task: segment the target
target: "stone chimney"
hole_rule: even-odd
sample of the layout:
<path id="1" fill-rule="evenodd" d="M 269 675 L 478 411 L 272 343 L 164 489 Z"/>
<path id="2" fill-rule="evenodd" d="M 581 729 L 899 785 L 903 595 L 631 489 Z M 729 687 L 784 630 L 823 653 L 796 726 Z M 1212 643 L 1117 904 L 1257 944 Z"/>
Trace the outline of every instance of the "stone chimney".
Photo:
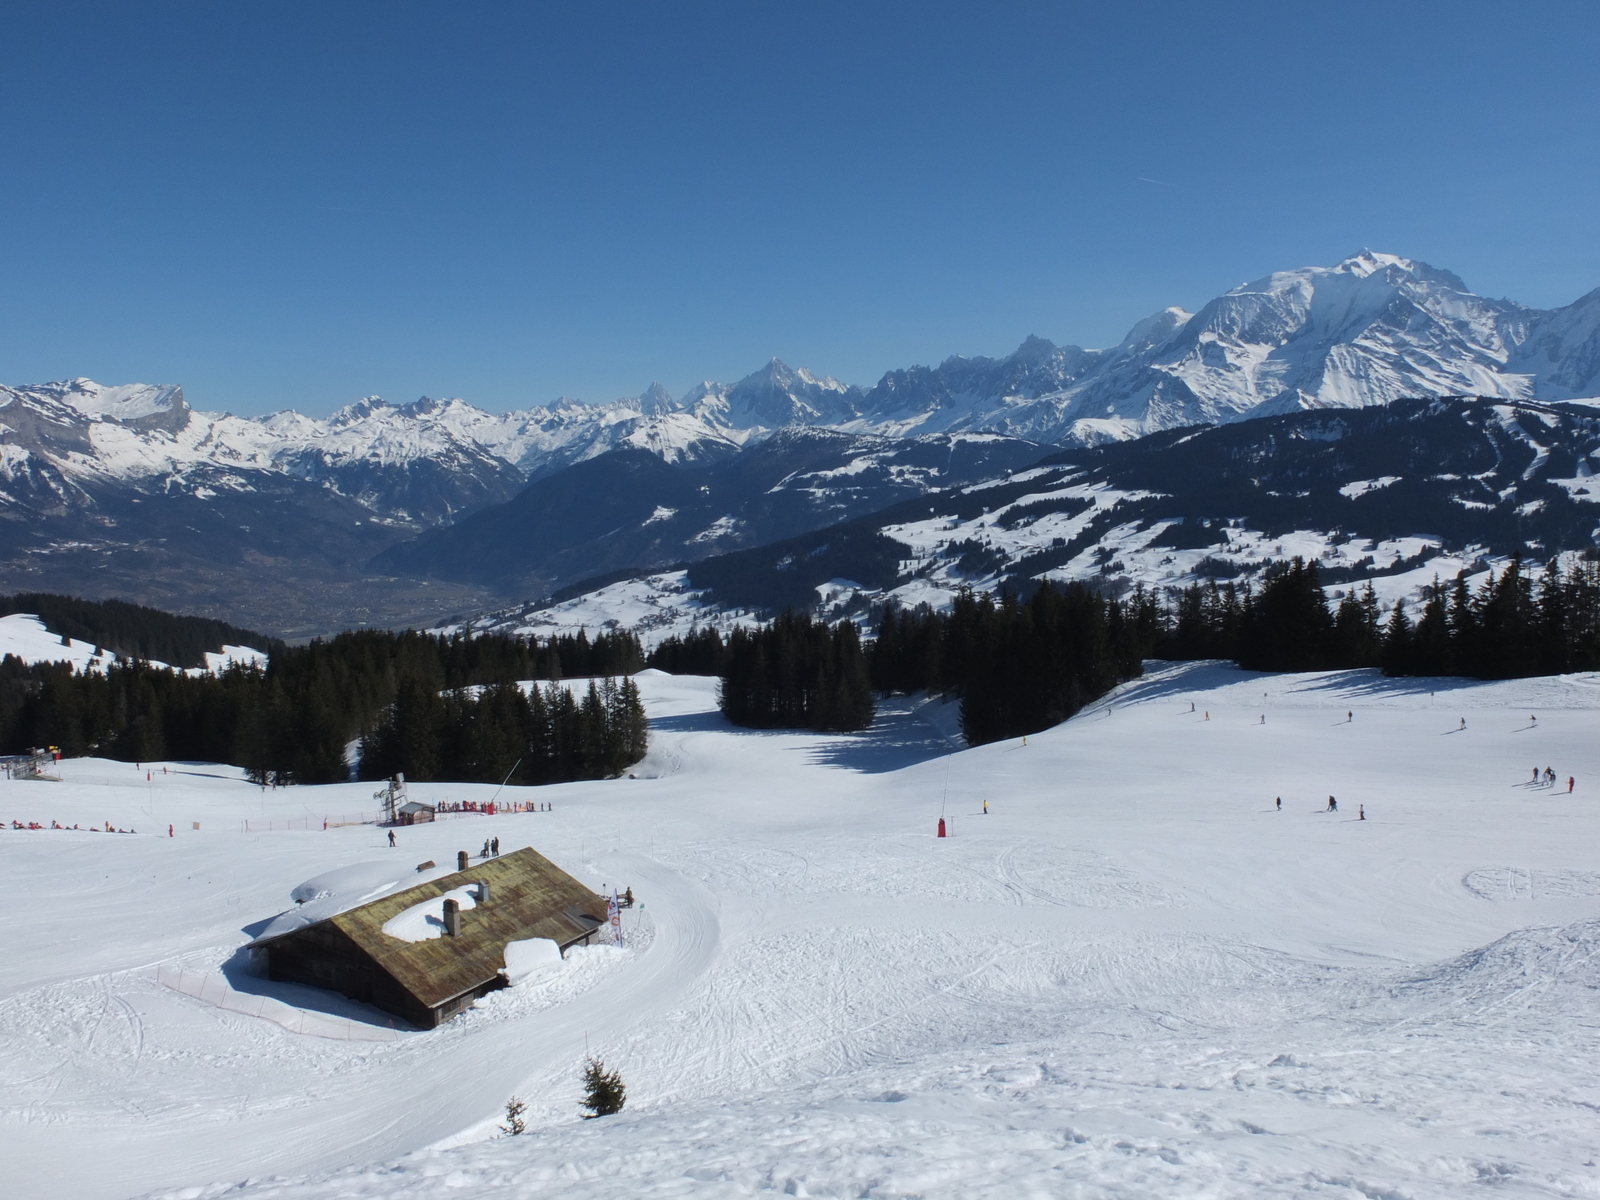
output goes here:
<path id="1" fill-rule="evenodd" d="M 478 881 L 478 891 L 476 899 L 476 903 L 480 905 L 486 905 L 490 902 L 491 888 L 490 882 L 486 879 Z"/>
<path id="2" fill-rule="evenodd" d="M 460 909 L 459 902 L 452 898 L 446 898 L 443 905 L 444 936 L 455 937 L 460 936 Z"/>
<path id="3" fill-rule="evenodd" d="M 458 851 L 457 860 L 458 864 L 457 871 L 464 871 L 468 869 L 469 863 L 469 856 L 468 851 Z"/>

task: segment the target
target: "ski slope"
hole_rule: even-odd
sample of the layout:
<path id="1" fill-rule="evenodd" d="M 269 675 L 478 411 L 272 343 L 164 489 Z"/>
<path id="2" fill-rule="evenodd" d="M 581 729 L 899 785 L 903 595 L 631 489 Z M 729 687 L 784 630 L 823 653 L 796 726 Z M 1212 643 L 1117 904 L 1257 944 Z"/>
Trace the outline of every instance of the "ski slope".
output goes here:
<path id="1" fill-rule="evenodd" d="M 654 748 L 633 779 L 507 790 L 502 798 L 551 800 L 553 812 L 461 818 L 401 831 L 394 852 L 373 826 L 320 828 L 321 817 L 372 808 L 370 783 L 260 792 L 227 767 L 69 760 L 62 783 L 0 782 L 0 860 L 13 902 L 0 941 L 0 1192 L 17 1200 L 234 1196 L 256 1200 L 465 1196 L 1217 1196 L 1458 1197 L 1490 1184 L 1503 1196 L 1600 1195 L 1593 1145 L 1600 947 L 1600 676 L 1482 683 L 1386 680 L 1369 671 L 1270 677 L 1215 664 L 1153 665 L 1150 674 L 1061 727 L 1020 740 L 962 751 L 943 735 L 952 713 L 898 701 L 862 736 L 734 731 L 715 713 L 714 680 L 641 674 Z M 339 1028 L 389 1036 L 386 1017 L 335 996 L 252 978 L 237 949 L 312 877 L 383 861 L 441 861 L 494 835 L 506 849 L 531 844 L 594 886 L 634 887 L 623 944 L 575 952 L 564 967 L 492 996 L 441 1030 L 346 1041 Z M 318 1037 L 163 986 L 179 969 L 320 1013 Z M 578 1120 L 579 1068 L 586 1046 L 623 1073 L 628 1109 L 600 1122 Z M 494 1124 L 511 1094 L 529 1102 L 529 1137 L 494 1138 Z M 138 834 L 11 830 L 12 819 L 132 827 Z M 414 785 L 413 795 L 487 800 L 487 785 Z M 242 822 L 294 817 L 310 829 L 246 834 Z M 1560 790 L 1527 783 L 1546 764 L 1560 773 Z M 932 836 L 942 809 L 954 836 Z"/>

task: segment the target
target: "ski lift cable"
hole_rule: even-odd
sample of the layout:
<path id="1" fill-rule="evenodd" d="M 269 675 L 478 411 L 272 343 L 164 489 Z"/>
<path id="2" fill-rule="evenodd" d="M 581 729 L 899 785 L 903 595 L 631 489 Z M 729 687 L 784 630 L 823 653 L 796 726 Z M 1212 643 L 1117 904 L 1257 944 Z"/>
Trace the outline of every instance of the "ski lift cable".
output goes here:
<path id="1" fill-rule="evenodd" d="M 519 757 L 509 771 L 489 803 L 494 804 L 501 792 L 508 782 L 510 777 L 520 765 L 522 758 Z"/>

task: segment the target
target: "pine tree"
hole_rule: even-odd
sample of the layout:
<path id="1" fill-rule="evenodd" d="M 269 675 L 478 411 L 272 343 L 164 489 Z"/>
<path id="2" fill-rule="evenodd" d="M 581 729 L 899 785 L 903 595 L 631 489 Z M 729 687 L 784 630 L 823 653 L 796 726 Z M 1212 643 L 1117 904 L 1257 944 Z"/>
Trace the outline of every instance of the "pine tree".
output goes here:
<path id="1" fill-rule="evenodd" d="M 1305 671 L 1321 669 L 1327 665 L 1333 624 L 1321 586 L 1317 564 L 1296 556 L 1290 563 L 1271 571 L 1258 596 L 1245 605 L 1241 618 L 1236 657 L 1240 666 L 1250 669 L 1281 671 Z"/>
<path id="2" fill-rule="evenodd" d="M 626 1096 L 625 1088 L 616 1069 L 607 1071 L 603 1062 L 591 1056 L 586 1061 L 583 1079 L 586 1094 L 581 1106 L 589 1110 L 584 1119 L 589 1119 L 617 1113 L 624 1107 Z"/>
<path id="3" fill-rule="evenodd" d="M 1409 656 L 1407 673 L 1424 676 L 1448 674 L 1452 669 L 1454 657 L 1450 619 L 1446 607 L 1444 587 L 1436 575 L 1431 586 L 1424 588 L 1425 599 L 1422 617 L 1417 625 Z"/>
<path id="4" fill-rule="evenodd" d="M 500 1130 L 507 1136 L 517 1136 L 526 1132 L 526 1125 L 524 1115 L 527 1105 L 514 1095 L 507 1101 L 505 1109 L 506 1117 L 505 1123 L 499 1126 Z"/>
<path id="5" fill-rule="evenodd" d="M 1382 653 L 1382 665 L 1384 673 L 1391 676 L 1412 675 L 1415 658 L 1414 635 L 1413 628 L 1402 600 L 1396 600 L 1384 633 Z"/>

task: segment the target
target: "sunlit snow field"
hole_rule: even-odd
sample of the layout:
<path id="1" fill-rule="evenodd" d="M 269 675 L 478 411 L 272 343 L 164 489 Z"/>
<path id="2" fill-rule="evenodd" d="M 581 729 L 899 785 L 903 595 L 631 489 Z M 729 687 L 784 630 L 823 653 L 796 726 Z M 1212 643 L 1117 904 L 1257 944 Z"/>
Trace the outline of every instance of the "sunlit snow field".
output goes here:
<path id="1" fill-rule="evenodd" d="M 502 799 L 552 801 L 553 812 L 449 820 L 401 832 L 394 851 L 374 826 L 320 829 L 321 817 L 373 809 L 370 783 L 261 792 L 228 767 L 68 761 L 61 782 L 0 782 L 0 860 L 10 905 L 0 932 L 0 1193 L 13 1200 L 238 1195 L 244 1200 L 485 1196 L 1149 1197 L 1255 1195 L 1413 1197 L 1600 1195 L 1595 1139 L 1600 1105 L 1600 676 L 1490 683 L 1386 680 L 1370 672 L 1265 677 L 1214 664 L 1155 665 L 1147 677 L 1048 733 L 962 752 L 940 734 L 954 714 L 892 701 L 865 736 L 732 731 L 715 712 L 713 680 L 642 674 L 654 748 L 633 779 L 505 791 Z M 307 878 L 357 863 L 444 861 L 494 835 L 506 850 L 531 844 L 593 886 L 634 887 L 622 946 L 582 950 L 434 1032 L 390 1031 L 387 1017 L 336 996 L 255 979 L 237 951 Z M 166 987 L 178 973 L 314 1013 L 318 1037 Z M 622 1072 L 630 1102 L 616 1118 L 579 1120 L 579 1070 L 586 1046 Z M 512 1093 L 530 1102 L 528 1136 L 496 1139 L 495 1122 Z M 139 834 L 11 830 L 11 820 L 123 826 Z M 416 784 L 413 795 L 487 800 L 493 787 Z M 312 829 L 245 833 L 242 822 L 294 818 Z M 1549 765 L 1561 786 L 1529 786 L 1531 770 Z M 942 810 L 954 836 L 933 836 Z"/>

